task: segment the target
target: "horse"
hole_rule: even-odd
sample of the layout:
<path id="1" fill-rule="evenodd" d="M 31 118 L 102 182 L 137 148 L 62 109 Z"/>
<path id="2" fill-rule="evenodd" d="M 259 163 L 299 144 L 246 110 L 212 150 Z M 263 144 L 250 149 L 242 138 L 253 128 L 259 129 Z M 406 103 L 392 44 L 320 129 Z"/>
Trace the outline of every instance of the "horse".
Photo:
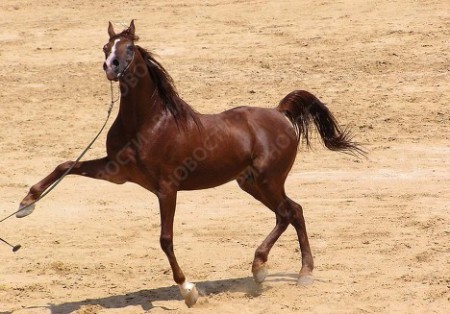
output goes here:
<path id="1" fill-rule="evenodd" d="M 363 151 L 353 140 L 348 129 L 342 129 L 325 104 L 312 94 L 304 90 L 296 90 L 283 97 L 276 108 L 238 107 L 216 114 L 199 114 L 179 96 L 173 80 L 169 74 L 150 52 L 136 44 L 138 37 L 135 33 L 135 25 L 133 19 L 128 28 L 119 33 L 115 32 L 110 21 L 108 28 L 109 41 L 104 45 L 105 60 L 103 66 L 107 79 L 120 85 L 120 104 L 117 116 L 107 134 L 105 157 L 86 161 L 67 161 L 57 166 L 54 171 L 32 187 L 21 202 L 16 216 L 20 218 L 30 214 L 33 209 L 24 208 L 39 199 L 43 192 L 66 173 L 104 180 L 118 184 L 133 182 L 155 194 L 159 200 L 160 218 L 160 244 L 169 261 L 174 279 L 187 306 L 192 307 L 199 297 L 195 284 L 187 280 L 176 259 L 173 244 L 173 227 L 178 191 L 204 189 L 221 185 L 235 179 L 240 188 L 274 212 L 276 219 L 275 226 L 255 252 L 251 269 L 255 282 L 262 283 L 267 275 L 267 264 L 269 252 L 283 232 L 291 225 L 295 228 L 301 252 L 301 268 L 299 272 L 298 285 L 307 285 L 313 283 L 312 273 L 314 265 L 304 219 L 302 207 L 286 195 L 284 185 L 295 159 L 300 142 L 306 142 L 309 147 L 311 126 L 314 124 L 325 147 L 331 150 L 355 154 Z"/>

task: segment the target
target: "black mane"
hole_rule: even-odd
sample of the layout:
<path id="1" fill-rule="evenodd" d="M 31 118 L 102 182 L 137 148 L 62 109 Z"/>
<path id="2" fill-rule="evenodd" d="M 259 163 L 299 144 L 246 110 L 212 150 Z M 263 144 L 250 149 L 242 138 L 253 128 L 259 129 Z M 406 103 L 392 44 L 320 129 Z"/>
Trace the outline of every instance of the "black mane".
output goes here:
<path id="1" fill-rule="evenodd" d="M 193 120 L 197 127 L 201 127 L 201 123 L 196 112 L 183 100 L 180 97 L 176 89 L 173 79 L 160 63 L 158 62 L 150 52 L 136 44 L 136 47 L 146 64 L 152 80 L 156 87 L 156 91 L 164 106 L 173 116 L 178 126 L 185 127 L 189 119 Z"/>

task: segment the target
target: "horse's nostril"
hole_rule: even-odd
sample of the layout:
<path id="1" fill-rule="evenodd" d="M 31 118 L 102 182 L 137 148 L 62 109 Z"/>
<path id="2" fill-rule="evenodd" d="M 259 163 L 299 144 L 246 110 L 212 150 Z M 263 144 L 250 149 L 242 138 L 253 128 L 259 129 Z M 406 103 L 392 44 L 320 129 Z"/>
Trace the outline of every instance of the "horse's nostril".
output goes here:
<path id="1" fill-rule="evenodd" d="M 112 63 L 115 67 L 119 66 L 119 61 L 116 59 L 115 58 L 112 62 Z"/>
<path id="2" fill-rule="evenodd" d="M 107 70 L 107 66 L 105 61 L 103 64 L 103 68 L 105 72 Z"/>

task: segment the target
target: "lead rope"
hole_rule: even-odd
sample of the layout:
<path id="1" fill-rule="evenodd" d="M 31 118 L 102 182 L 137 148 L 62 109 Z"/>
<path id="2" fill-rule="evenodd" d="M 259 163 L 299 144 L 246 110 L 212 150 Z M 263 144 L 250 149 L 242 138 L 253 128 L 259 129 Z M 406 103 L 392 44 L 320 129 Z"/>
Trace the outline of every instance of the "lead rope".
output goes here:
<path id="1" fill-rule="evenodd" d="M 103 125 L 98 133 L 83 151 L 75 161 L 71 167 L 66 170 L 60 178 L 47 188 L 43 194 L 39 198 L 33 202 L 23 207 L 6 217 L 1 220 L 0 219 L 0 223 L 11 217 L 19 212 L 28 208 L 35 204 L 42 199 L 54 189 L 70 172 L 77 164 L 86 153 L 91 147 L 98 138 L 104 129 L 110 117 L 113 108 L 115 103 L 119 100 L 119 95 L 115 100 L 114 97 L 113 88 L 113 84 L 114 83 L 110 82 L 111 92 L 111 101 L 108 110 L 106 119 Z"/>

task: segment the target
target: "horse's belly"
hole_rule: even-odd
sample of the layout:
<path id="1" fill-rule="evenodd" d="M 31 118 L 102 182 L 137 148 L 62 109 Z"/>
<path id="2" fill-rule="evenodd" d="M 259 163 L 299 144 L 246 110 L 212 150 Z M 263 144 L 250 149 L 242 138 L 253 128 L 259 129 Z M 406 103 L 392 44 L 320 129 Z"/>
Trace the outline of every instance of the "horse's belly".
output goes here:
<path id="1" fill-rule="evenodd" d="M 241 161 L 235 161 L 234 163 L 206 164 L 198 160 L 193 159 L 191 160 L 187 160 L 173 172 L 173 177 L 179 184 L 179 190 L 193 190 L 210 188 L 224 184 L 237 178 L 246 168 L 246 164 Z"/>

